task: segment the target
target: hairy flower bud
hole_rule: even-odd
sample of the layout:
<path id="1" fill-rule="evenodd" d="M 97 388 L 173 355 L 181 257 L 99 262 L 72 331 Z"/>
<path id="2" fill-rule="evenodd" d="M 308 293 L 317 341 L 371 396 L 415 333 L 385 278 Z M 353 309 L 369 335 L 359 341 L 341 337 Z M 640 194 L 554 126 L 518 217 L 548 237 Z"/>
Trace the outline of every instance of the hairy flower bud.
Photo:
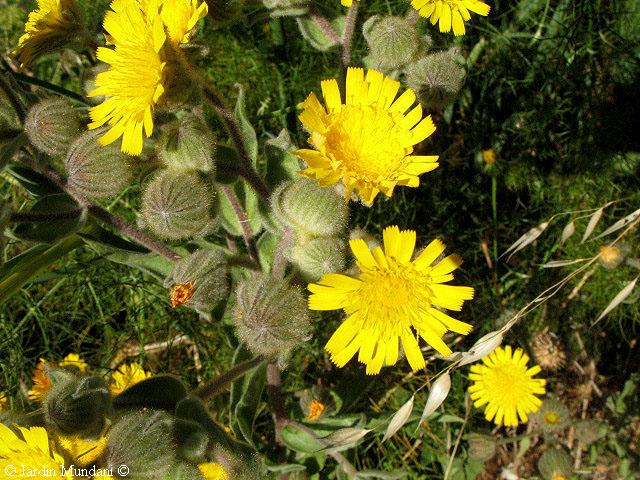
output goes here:
<path id="1" fill-rule="evenodd" d="M 104 198 L 114 196 L 127 186 L 131 178 L 131 173 L 128 162 L 128 156 L 123 153 L 114 145 L 101 146 L 96 142 L 103 132 L 99 130 L 85 132 L 72 143 L 65 158 L 64 163 L 68 178 L 68 187 L 91 199 Z"/>
<path id="2" fill-rule="evenodd" d="M 31 143 L 42 152 L 54 156 L 64 156 L 73 140 L 82 132 L 81 118 L 69 101 L 63 98 L 49 98 L 36 103 L 28 112 L 25 119 L 25 130 Z"/>
<path id="3" fill-rule="evenodd" d="M 348 219 L 348 207 L 343 200 L 333 189 L 320 187 L 311 179 L 301 178 L 294 181 L 283 184 L 272 194 L 272 207 L 274 215 L 283 224 L 290 227 L 300 236 L 330 236 L 339 234 L 345 229 Z"/>
<path id="4" fill-rule="evenodd" d="M 60 372 L 58 376 L 53 369 L 48 375 L 52 378 L 53 386 L 44 398 L 43 409 L 47 424 L 54 428 L 59 432 L 66 435 L 91 435 L 99 433 L 103 426 L 105 418 L 111 404 L 111 398 L 106 384 L 102 378 L 98 376 L 79 378 L 74 375 Z"/>
<path id="5" fill-rule="evenodd" d="M 294 246 L 290 254 L 290 260 L 299 270 L 303 279 L 308 282 L 312 282 L 317 281 L 324 273 L 339 272 L 344 271 L 346 260 L 346 247 L 345 243 L 342 239 L 335 237 L 323 237 L 313 239 L 305 243 Z"/>
<path id="6" fill-rule="evenodd" d="M 535 425 L 541 429 L 545 433 L 561 432 L 568 426 L 571 420 L 571 415 L 568 409 L 563 403 L 556 399 L 552 398 L 546 398 L 543 402 L 539 409 L 532 415 L 531 419 Z"/>
<path id="7" fill-rule="evenodd" d="M 156 174 L 146 187 L 142 200 L 142 214 L 147 226 L 157 235 L 168 240 L 179 240 L 205 233 L 214 221 L 214 216 L 217 205 L 215 191 L 197 172 L 166 169 Z"/>
<path id="8" fill-rule="evenodd" d="M 270 10 L 273 16 L 296 16 L 303 15 L 307 12 L 309 4 L 309 0 L 262 0 L 265 7 Z"/>
<path id="9" fill-rule="evenodd" d="M 487 435 L 476 433 L 472 433 L 467 436 L 468 446 L 468 453 L 470 458 L 477 461 L 484 462 L 490 459 L 495 455 L 497 447 L 496 440 L 491 435 Z"/>
<path id="10" fill-rule="evenodd" d="M 114 424 L 110 431 L 106 449 L 106 468 L 118 473 L 118 467 L 124 466 L 128 471 L 126 478 L 130 480 L 155 479 L 166 478 L 174 463 L 176 458 L 173 436 L 173 419 L 169 414 L 163 411 L 144 410 L 125 415 Z"/>
<path id="11" fill-rule="evenodd" d="M 215 166 L 213 160 L 214 139 L 211 132 L 201 119 L 192 114 L 188 114 L 164 130 L 158 142 L 158 157 L 168 167 L 183 170 L 197 170 L 208 173 L 213 174 Z"/>
<path id="12" fill-rule="evenodd" d="M 418 93 L 429 108 L 441 109 L 447 106 L 456 96 L 462 87 L 466 73 L 464 66 L 464 60 L 455 47 L 448 50 L 429 54 L 409 65 L 406 70 L 406 77 L 409 87 Z"/>
<path id="13" fill-rule="evenodd" d="M 572 459 L 565 451 L 551 447 L 544 452 L 538 461 L 538 469 L 545 480 L 567 480 L 571 475 L 573 471 L 572 464 Z"/>
<path id="14" fill-rule="evenodd" d="M 404 17 L 386 16 L 381 18 L 374 18 L 374 21 L 367 31 L 366 38 L 370 51 L 369 62 L 373 68 L 379 68 L 386 71 L 397 69 L 411 62 L 422 48 L 422 37 L 415 27 Z"/>
<path id="15" fill-rule="evenodd" d="M 172 466 L 164 480 L 203 480 L 203 476 L 200 471 L 197 467 L 186 462 L 179 462 Z"/>
<path id="16" fill-rule="evenodd" d="M 256 355 L 274 356 L 292 349 L 309 337 L 311 328 L 307 306 L 307 302 L 299 288 L 291 286 L 287 280 L 272 278 L 268 276 L 256 274 L 246 279 L 240 283 L 237 289 L 237 304 L 234 310 L 234 317 L 237 333 L 240 339 L 247 344 L 248 348 Z"/>
<path id="17" fill-rule="evenodd" d="M 608 429 L 607 424 L 599 420 L 579 420 L 575 426 L 575 434 L 578 441 L 582 443 L 583 446 L 587 446 L 597 441 L 606 435 Z"/>
<path id="18" fill-rule="evenodd" d="M 202 248 L 176 262 L 172 273 L 164 282 L 165 287 L 172 288 L 171 297 L 171 306 L 175 307 L 184 304 L 202 313 L 210 313 L 228 294 L 228 283 L 226 267 L 226 259 L 221 250 L 210 248 Z"/>

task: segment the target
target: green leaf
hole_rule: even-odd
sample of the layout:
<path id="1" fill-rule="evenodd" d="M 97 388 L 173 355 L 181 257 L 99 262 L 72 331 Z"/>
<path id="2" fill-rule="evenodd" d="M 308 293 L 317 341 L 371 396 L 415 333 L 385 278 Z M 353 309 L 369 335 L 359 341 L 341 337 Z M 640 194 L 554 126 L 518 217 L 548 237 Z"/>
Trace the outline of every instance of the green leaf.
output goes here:
<path id="1" fill-rule="evenodd" d="M 313 454 L 322 450 L 324 446 L 321 442 L 308 432 L 299 428 L 299 427 L 292 425 L 286 425 L 281 431 L 281 437 L 283 441 L 288 447 L 297 452 L 308 454 Z"/>
<path id="2" fill-rule="evenodd" d="M 253 445 L 253 441 L 254 423 L 261 401 L 264 388 L 266 381 L 266 364 L 262 364 L 249 373 L 243 376 L 243 386 L 240 398 L 235 408 L 234 430 L 238 429 L 247 442 Z"/>
<path id="3" fill-rule="evenodd" d="M 406 477 L 408 473 L 404 472 L 388 472 L 372 470 L 365 470 L 359 471 L 356 475 L 356 479 L 370 479 L 393 480 L 398 480 Z"/>
<path id="4" fill-rule="evenodd" d="M 197 421 L 180 418 L 176 418 L 174 430 L 174 436 L 178 449 L 178 455 L 182 458 L 196 464 L 205 462 L 207 449 L 210 439 L 209 435 L 203 427 Z"/>
<path id="5" fill-rule="evenodd" d="M 237 182 L 239 178 L 238 170 L 239 159 L 237 151 L 233 147 L 222 144 L 217 144 L 215 151 L 216 174 L 215 177 L 216 182 L 220 184 L 231 185 Z"/>
<path id="6" fill-rule="evenodd" d="M 43 175 L 28 168 L 17 165 L 8 165 L 6 171 L 18 181 L 33 197 L 37 198 L 49 195 L 64 193 L 56 184 Z"/>
<path id="7" fill-rule="evenodd" d="M 257 164 L 258 150 L 258 142 L 255 130 L 250 122 L 249 122 L 246 110 L 246 106 L 244 89 L 241 84 L 237 83 L 235 85 L 239 92 L 234 112 L 239 124 L 243 141 L 254 167 L 255 168 Z"/>
<path id="8" fill-rule="evenodd" d="M 288 130 L 282 129 L 278 136 L 270 139 L 265 142 L 266 171 L 265 181 L 269 187 L 274 188 L 282 182 L 296 178 L 297 174 L 301 170 L 300 160 L 289 152 L 298 149 L 292 141 Z"/>
<path id="9" fill-rule="evenodd" d="M 13 235 L 18 238 L 27 241 L 33 241 L 45 243 L 52 243 L 60 239 L 68 236 L 77 231 L 80 227 L 84 219 L 84 215 L 83 211 L 75 200 L 65 193 L 60 193 L 41 197 L 32 207 L 29 211 L 30 214 L 42 215 L 46 220 L 35 222 L 21 223 L 16 226 L 13 231 Z M 55 218 L 55 214 L 65 214 L 65 218 Z M 52 218 L 45 218 L 51 214 Z"/>
<path id="10" fill-rule="evenodd" d="M 114 398 L 113 405 L 115 409 L 126 408 L 157 408 L 170 410 L 174 410 L 178 402 L 187 396 L 187 390 L 183 383 L 176 377 L 169 375 L 158 375 L 146 379 L 128 388 Z"/>
<path id="11" fill-rule="evenodd" d="M 239 203 L 247 215 L 249 227 L 253 235 L 257 234 L 262 228 L 262 221 L 259 212 L 259 203 L 258 196 L 249 185 L 244 182 L 240 181 L 234 185 L 233 189 Z M 226 231 L 232 235 L 239 237 L 243 235 L 242 227 L 234 210 L 230 202 L 224 193 L 219 192 L 220 206 L 221 222 Z"/>
<path id="12" fill-rule="evenodd" d="M 313 19 L 307 17 L 295 18 L 302 35 L 309 43 L 312 47 L 320 51 L 324 52 L 336 46 L 338 44 L 326 35 Z M 343 15 L 335 18 L 331 23 L 334 29 L 340 36 L 344 30 L 346 16 Z"/>
<path id="13" fill-rule="evenodd" d="M 261 267 L 265 272 L 269 272 L 271 269 L 273 261 L 279 240 L 280 237 L 270 232 L 264 232 L 257 241 L 257 248 Z"/>
<path id="14" fill-rule="evenodd" d="M 0 169 L 4 168 L 4 167 L 22 147 L 28 144 L 28 138 L 25 133 L 19 130 L 15 130 L 11 129 L 7 130 L 1 129 L 3 130 L 0 134 Z"/>

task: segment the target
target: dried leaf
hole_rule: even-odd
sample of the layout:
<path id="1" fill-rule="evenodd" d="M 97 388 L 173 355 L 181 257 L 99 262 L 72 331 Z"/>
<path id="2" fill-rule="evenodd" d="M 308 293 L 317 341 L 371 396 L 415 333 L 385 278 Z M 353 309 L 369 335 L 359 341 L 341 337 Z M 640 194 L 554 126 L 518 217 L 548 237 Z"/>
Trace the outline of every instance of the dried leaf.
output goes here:
<path id="1" fill-rule="evenodd" d="M 327 445 L 327 447 L 338 447 L 353 444 L 362 438 L 371 431 L 370 429 L 354 428 L 344 428 L 335 431 L 322 439 Z"/>
<path id="2" fill-rule="evenodd" d="M 581 241 L 583 244 L 586 240 L 593 232 L 599 222 L 601 218 L 603 213 L 604 207 L 600 207 L 596 212 L 594 212 L 591 216 L 588 224 Z"/>
<path id="3" fill-rule="evenodd" d="M 414 395 L 394 414 L 388 426 L 384 437 L 383 442 L 387 440 L 393 436 L 400 428 L 402 428 L 409 418 L 413 410 L 414 402 Z"/>
<path id="4" fill-rule="evenodd" d="M 583 262 L 589 259 L 573 259 L 571 260 L 561 260 L 551 261 L 546 263 L 541 266 L 544 268 L 557 268 L 575 264 Z"/>
<path id="5" fill-rule="evenodd" d="M 459 364 L 461 366 L 475 362 L 494 351 L 499 346 L 500 346 L 503 340 L 503 334 L 499 331 L 493 331 L 483 336 L 473 345 L 469 351 L 463 353 L 463 358 Z"/>
<path id="6" fill-rule="evenodd" d="M 560 245 L 563 245 L 575 232 L 575 224 L 573 220 L 571 220 L 565 227 L 563 230 L 560 242 Z"/>
<path id="7" fill-rule="evenodd" d="M 516 253 L 527 246 L 533 242 L 545 231 L 549 224 L 549 222 L 544 222 L 539 225 L 531 229 L 512 244 L 500 257 L 509 254 L 507 261 Z"/>
<path id="8" fill-rule="evenodd" d="M 593 323 L 592 326 L 599 322 L 603 318 L 624 301 L 632 292 L 635 287 L 638 277 L 637 277 L 624 287 L 614 298 L 610 303 Z"/>
<path id="9" fill-rule="evenodd" d="M 437 379 L 433 384 L 427 400 L 426 404 L 419 422 L 418 427 L 441 405 L 448 396 L 451 386 L 451 378 L 448 372 L 446 372 Z"/>
<path id="10" fill-rule="evenodd" d="M 625 227 L 640 217 L 640 208 L 615 223 L 598 236 L 593 239 L 595 240 L 615 232 L 620 229 Z"/>

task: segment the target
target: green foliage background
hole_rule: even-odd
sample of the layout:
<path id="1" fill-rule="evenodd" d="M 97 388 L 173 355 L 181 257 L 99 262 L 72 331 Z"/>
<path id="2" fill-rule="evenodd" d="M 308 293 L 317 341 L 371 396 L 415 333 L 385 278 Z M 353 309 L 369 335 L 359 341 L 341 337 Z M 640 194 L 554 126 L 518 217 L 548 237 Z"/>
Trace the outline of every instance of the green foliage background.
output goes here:
<path id="1" fill-rule="evenodd" d="M 399 188 L 392 201 L 378 199 L 372 208 L 353 205 L 351 225 L 378 235 L 387 224 L 416 229 L 420 244 L 439 236 L 465 260 L 458 282 L 476 287 L 476 299 L 463 311 L 463 319 L 475 325 L 475 333 L 462 344 L 468 346 L 574 268 L 542 269 L 539 265 L 549 260 L 583 258 L 597 254 L 600 241 L 579 242 L 587 220 L 577 223 L 578 232 L 562 247 L 558 242 L 568 215 L 553 223 L 537 242 L 507 260 L 496 257 L 526 231 L 557 213 L 599 207 L 612 200 L 618 201 L 606 209 L 596 233 L 640 206 L 640 147 L 639 124 L 640 8 L 634 0 L 524 0 L 492 2 L 492 14 L 486 19 L 473 16 L 468 35 L 454 40 L 421 20 L 420 25 L 442 49 L 456 43 L 471 58 L 465 86 L 458 100 L 442 112 L 433 112 L 438 129 L 427 151 L 441 153 L 442 167 L 424 176 L 420 189 Z M 80 352 L 94 366 L 106 366 L 123 345 L 146 345 L 185 334 L 195 342 L 203 368 L 197 374 L 207 379 L 228 368 L 234 348 L 230 324 L 205 323 L 187 309 L 170 309 L 165 288 L 155 278 L 109 261 L 87 247 L 73 252 L 0 307 L 0 387 L 13 394 L 21 388 L 40 356 L 56 360 L 70 352 Z M 251 120 L 263 141 L 287 127 L 301 146 L 306 137 L 296 117 L 296 107 L 324 79 L 340 75 L 336 51 L 319 53 L 304 42 L 293 19 L 270 19 L 265 9 L 249 1 L 241 18 L 221 26 L 207 20 L 199 42 L 207 47 L 198 64 L 228 99 L 237 96 L 236 82 L 245 86 Z M 590 324 L 623 286 L 638 275 L 637 268 L 625 265 L 611 271 L 598 267 L 575 299 L 567 301 L 568 291 L 561 291 L 548 305 L 525 318 L 509 335 L 508 342 L 528 348 L 530 336 L 545 325 L 561 337 L 571 357 L 578 357 L 577 334 L 602 375 L 604 392 L 617 392 L 638 368 L 638 332 L 640 316 L 636 293 L 593 329 Z M 428 379 L 427 373 L 409 377 L 404 361 L 375 377 L 366 377 L 354 362 L 341 371 L 333 368 L 321 348 L 338 324 L 338 316 L 316 320 L 313 339 L 298 350 L 283 380 L 289 394 L 322 381 L 343 394 L 345 412 L 364 412 L 369 418 L 386 418 Z M 407 468 L 415 478 L 442 478 L 448 423 L 427 424 L 423 444 L 413 452 L 410 429 L 398 439 L 381 445 L 378 438 L 367 441 L 351 454 L 357 467 L 384 470 Z M 51 56 L 37 63 L 32 75 L 79 92 L 83 72 L 70 54 Z M 33 1 L 0 0 L 0 54 L 13 49 Z M 160 356 L 147 359 L 153 370 L 176 374 L 195 385 L 197 367 L 184 347 L 176 345 Z M 363 0 L 361 21 L 374 14 L 404 14 L 409 3 L 404 0 Z M 447 414 L 463 417 L 466 380 L 458 376 L 445 407 Z M 133 186 L 111 204 L 122 214 L 135 221 L 139 186 Z M 89 19 L 97 26 L 108 2 L 83 0 Z M 257 427 L 267 452 L 272 425 L 267 411 L 260 413 Z M 0 190 L 12 192 L 14 207 L 26 201 L 3 175 Z M 493 147 L 498 161 L 492 170 L 483 165 L 481 151 Z M 354 65 L 367 54 L 365 41 L 357 34 Z M 639 256 L 637 230 L 626 238 L 632 257 Z M 471 419 L 471 431 L 489 428 L 477 410 Z M 555 385 L 572 384 L 563 370 L 550 380 Z M 229 413 L 224 398 L 219 400 L 219 418 L 224 421 Z M 21 247 L 10 243 L 4 255 L 11 257 Z M 480 243 L 486 242 L 492 263 L 489 267 Z M 390 394 L 382 413 L 375 406 Z M 427 366 L 430 373 L 437 371 L 438 363 Z M 415 401 L 424 404 L 424 389 Z M 604 409 L 602 400 L 591 408 Z"/>

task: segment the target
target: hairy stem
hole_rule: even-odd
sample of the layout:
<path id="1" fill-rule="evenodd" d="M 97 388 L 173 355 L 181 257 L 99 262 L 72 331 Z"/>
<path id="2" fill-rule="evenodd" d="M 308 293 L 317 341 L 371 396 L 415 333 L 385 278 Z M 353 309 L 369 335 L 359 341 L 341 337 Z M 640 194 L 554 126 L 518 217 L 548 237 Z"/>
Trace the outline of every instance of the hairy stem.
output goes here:
<path id="1" fill-rule="evenodd" d="M 268 363 L 267 370 L 267 392 L 270 406 L 275 426 L 275 439 L 278 444 L 283 445 L 283 443 L 280 435 L 280 431 L 283 427 L 285 422 L 287 421 L 283 398 L 281 390 L 281 383 L 280 370 L 276 363 Z"/>
<path id="2" fill-rule="evenodd" d="M 207 402 L 219 394 L 235 380 L 259 365 L 265 360 L 262 357 L 258 356 L 257 357 L 247 360 L 236 365 L 224 373 L 210 381 L 199 386 L 193 393 L 193 395 Z"/>
<path id="3" fill-rule="evenodd" d="M 248 218 L 243 208 L 240 204 L 232 188 L 232 187 L 226 185 L 221 187 L 224 194 L 230 203 L 237 217 L 242 230 L 244 240 L 248 250 L 248 252 L 253 261 L 259 265 L 259 257 L 255 240 L 251 231 Z"/>
<path id="4" fill-rule="evenodd" d="M 10 222 L 21 223 L 35 223 L 56 221 L 63 220 L 69 220 L 77 218 L 83 211 L 81 208 L 60 212 L 42 213 L 18 212 L 12 213 L 10 217 Z"/>
<path id="5" fill-rule="evenodd" d="M 359 1 L 357 0 L 352 3 L 348 10 L 345 25 L 345 31 L 341 42 L 342 46 L 341 59 L 343 75 L 346 77 L 346 73 L 351 61 L 353 40 L 358 14 L 358 9 Z"/>

